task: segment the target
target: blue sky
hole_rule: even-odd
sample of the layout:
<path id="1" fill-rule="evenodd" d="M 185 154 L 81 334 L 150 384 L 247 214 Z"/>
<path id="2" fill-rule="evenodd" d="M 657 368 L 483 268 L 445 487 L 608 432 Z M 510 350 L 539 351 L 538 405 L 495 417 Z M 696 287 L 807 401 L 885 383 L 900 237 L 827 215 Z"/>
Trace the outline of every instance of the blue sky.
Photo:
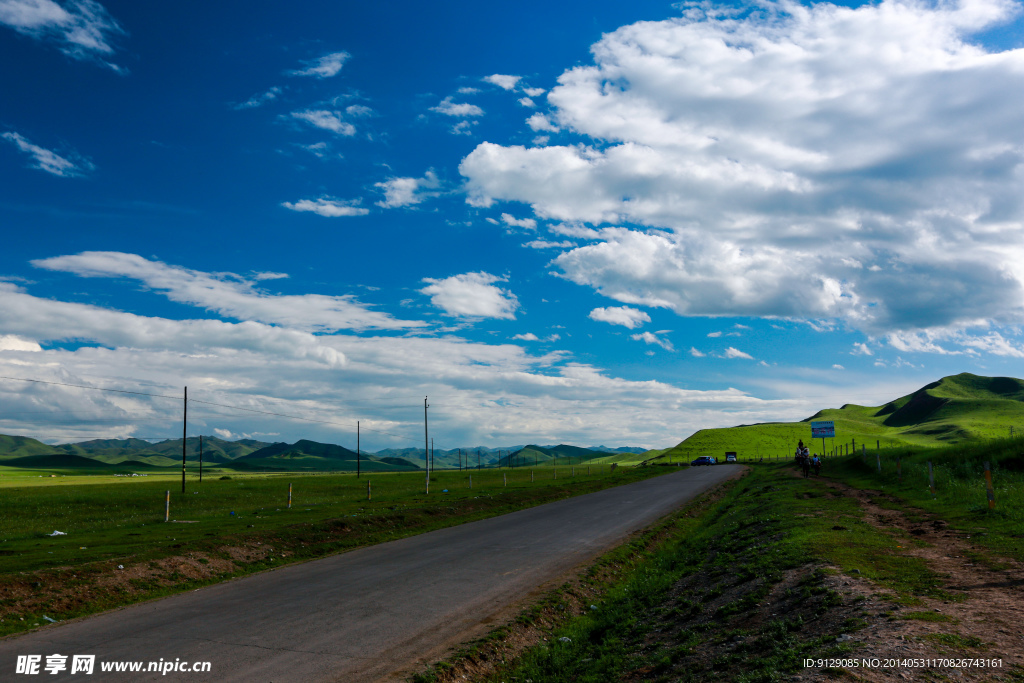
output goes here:
<path id="1" fill-rule="evenodd" d="M 314 423 L 196 405 L 193 432 L 289 441 L 302 437 L 347 444 L 359 419 L 375 448 L 418 444 L 423 395 L 430 394 L 435 438 L 446 447 L 530 442 L 667 446 L 704 427 L 801 417 L 848 402 L 879 404 L 952 372 L 1024 376 L 1023 72 L 1021 4 L 991 0 L 950 3 L 683 5 L 664 3 L 519 3 L 513 8 L 474 3 L 175 3 L 165 6 L 85 0 L 0 0 L 0 331 L 0 375 L 173 395 L 185 384 L 196 399 L 320 420 Z M 0 431 L 57 440 L 112 436 L 174 436 L 177 407 L 165 400 L 0 379 Z"/>

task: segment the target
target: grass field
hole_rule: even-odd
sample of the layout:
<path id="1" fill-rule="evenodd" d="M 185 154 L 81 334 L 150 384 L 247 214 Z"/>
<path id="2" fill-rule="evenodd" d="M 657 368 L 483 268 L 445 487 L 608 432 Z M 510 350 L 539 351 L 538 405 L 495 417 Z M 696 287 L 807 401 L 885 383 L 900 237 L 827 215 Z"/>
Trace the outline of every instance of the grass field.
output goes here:
<path id="1" fill-rule="evenodd" d="M 1024 526 L 1024 438 L 1006 438 L 983 442 L 974 442 L 939 448 L 904 447 L 868 453 L 866 457 L 851 456 L 828 464 L 828 475 L 860 488 L 878 490 L 901 499 L 911 506 L 939 514 L 957 528 L 974 533 L 976 542 L 1002 554 L 1024 561 L 1024 548 L 1020 541 Z M 985 461 L 989 461 L 996 506 L 989 510 L 984 469 Z M 928 462 L 932 464 L 935 487 L 934 498 L 931 492 L 928 475 Z"/>
<path id="2" fill-rule="evenodd" d="M 669 468 L 611 468 L 594 466 L 589 476 L 586 467 L 568 468 L 539 469 L 532 482 L 530 470 L 484 470 L 476 472 L 435 472 L 431 477 L 429 496 L 424 494 L 425 473 L 380 474 L 359 479 L 352 475 L 248 475 L 190 481 L 182 495 L 179 481 L 139 478 L 103 483 L 59 483 L 42 486 L 7 486 L 0 497 L 0 635 L 31 627 L 41 613 L 60 620 L 299 560 L 304 560 L 482 518 L 667 473 Z M 231 570 L 197 581 L 171 573 L 131 585 L 127 591 L 101 589 L 120 565 L 130 567 L 156 567 L 161 558 L 198 556 L 208 563 L 231 560 Z M 274 556 L 261 555 L 242 561 L 229 550 L 260 545 L 277 548 Z M 171 489 L 170 522 L 164 523 L 165 490 Z M 27 590 L 39 593 L 29 603 L 13 598 Z M 292 484 L 292 509 L 287 508 L 288 484 Z M 367 481 L 372 483 L 372 499 L 367 501 Z M 77 595 L 69 598 L 69 585 Z M 66 535 L 49 536 L 56 530 Z"/>

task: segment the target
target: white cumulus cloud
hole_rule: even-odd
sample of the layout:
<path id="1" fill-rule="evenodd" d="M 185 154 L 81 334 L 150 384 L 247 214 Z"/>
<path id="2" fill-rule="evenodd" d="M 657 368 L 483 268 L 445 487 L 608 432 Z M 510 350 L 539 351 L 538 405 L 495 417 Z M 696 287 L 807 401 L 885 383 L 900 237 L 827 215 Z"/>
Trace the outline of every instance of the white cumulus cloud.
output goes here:
<path id="1" fill-rule="evenodd" d="M 515 311 L 520 307 L 517 298 L 511 291 L 494 285 L 494 283 L 507 281 L 508 279 L 483 272 L 471 272 L 442 279 L 425 278 L 424 282 L 429 284 L 419 291 L 431 297 L 431 304 L 452 316 L 470 318 L 486 318 L 515 319 Z"/>
<path id="2" fill-rule="evenodd" d="M 510 91 L 515 89 L 517 84 L 521 80 L 520 76 L 497 74 L 493 74 L 482 79 L 484 82 L 488 82 L 501 88 Z"/>
<path id="3" fill-rule="evenodd" d="M 483 207 L 506 201 L 529 205 L 539 218 L 576 223 L 623 226 L 602 230 L 602 242 L 565 253 L 555 262 L 569 279 L 627 303 L 667 307 L 681 315 L 774 317 L 843 321 L 873 336 L 981 324 L 1012 326 L 1024 323 L 1024 202 L 1019 190 L 1024 164 L 1024 113 L 1016 93 L 1024 91 L 1024 50 L 985 48 L 978 34 L 996 29 L 1020 12 L 1021 4 L 1004 0 L 963 0 L 939 4 L 886 0 L 853 8 L 824 3 L 808 5 L 768 1 L 749 13 L 712 4 L 687 5 L 678 19 L 634 23 L 609 33 L 592 47 L 593 63 L 566 70 L 548 95 L 549 112 L 532 115 L 527 123 L 535 131 L 562 130 L 577 137 L 572 144 L 538 147 L 482 143 L 460 163 L 471 205 Z"/>
<path id="4" fill-rule="evenodd" d="M 454 117 L 476 117 L 481 116 L 485 113 L 479 106 L 468 103 L 459 103 L 453 102 L 451 97 L 447 97 L 437 105 L 431 108 L 431 111 Z"/>
<path id="5" fill-rule="evenodd" d="M 651 321 L 650 317 L 646 312 L 627 306 L 620 307 L 601 307 L 593 309 L 590 313 L 588 317 L 594 320 L 627 327 L 633 329 Z"/>
<path id="6" fill-rule="evenodd" d="M 392 208 L 415 205 L 421 203 L 425 198 L 438 195 L 436 191 L 440 186 L 440 181 L 437 176 L 432 170 L 428 170 L 422 178 L 408 177 L 394 177 L 374 185 L 385 193 L 385 198 L 376 205 L 386 208 Z"/>

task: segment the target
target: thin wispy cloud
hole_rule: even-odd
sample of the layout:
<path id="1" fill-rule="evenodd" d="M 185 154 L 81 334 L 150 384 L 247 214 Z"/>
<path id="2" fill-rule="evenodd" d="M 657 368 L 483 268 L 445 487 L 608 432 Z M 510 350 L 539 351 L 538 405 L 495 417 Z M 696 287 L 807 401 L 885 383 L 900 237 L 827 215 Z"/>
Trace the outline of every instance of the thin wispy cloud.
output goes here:
<path id="1" fill-rule="evenodd" d="M 422 326 L 419 322 L 397 320 L 389 315 L 374 311 L 351 296 L 303 295 L 276 295 L 256 287 L 256 282 L 288 277 L 279 273 L 263 273 L 252 281 L 234 273 L 207 273 L 150 260 L 134 254 L 115 252 L 84 252 L 80 254 L 36 260 L 33 265 L 47 270 L 73 273 L 82 277 L 127 278 L 139 281 L 148 288 L 163 293 L 169 300 L 196 306 L 239 320 L 281 325 L 310 332 L 336 331 L 342 329 L 397 329 Z"/>
<path id="2" fill-rule="evenodd" d="M 15 132 L 5 132 L 0 137 L 12 143 L 22 152 L 28 155 L 32 160 L 31 167 L 59 177 L 78 177 L 86 175 L 95 170 L 95 165 L 89 160 L 74 153 L 65 156 L 31 143 L 27 138 Z"/>
<path id="3" fill-rule="evenodd" d="M 646 344 L 659 346 L 668 351 L 675 351 L 672 343 L 668 340 L 658 336 L 657 334 L 645 331 L 641 333 L 631 335 L 631 339 L 645 342 Z"/>
<path id="4" fill-rule="evenodd" d="M 302 121 L 314 127 L 332 132 L 342 136 L 352 136 L 356 133 L 356 129 L 354 125 L 344 120 L 341 113 L 337 111 L 323 110 L 304 110 L 291 113 L 291 117 Z"/>
<path id="5" fill-rule="evenodd" d="M 362 216 L 369 214 L 369 210 L 359 206 L 360 200 L 341 200 L 329 197 L 322 197 L 315 199 L 305 199 L 294 202 L 284 202 L 280 205 L 290 210 L 298 212 L 310 212 L 327 218 Z"/>
<path id="6" fill-rule="evenodd" d="M 275 86 L 261 94 L 255 95 L 245 102 L 235 105 L 235 109 L 249 109 L 258 108 L 277 99 L 283 91 L 282 87 Z"/>
<path id="7" fill-rule="evenodd" d="M 119 73 L 125 73 L 125 69 L 107 60 L 115 51 L 113 41 L 127 33 L 99 2 L 92 0 L 70 0 L 62 5 L 52 0 L 0 0 L 0 23 L 24 35 L 56 45 L 61 52 L 75 59 L 94 61 L 104 65 Z"/>
<path id="8" fill-rule="evenodd" d="M 320 79 L 329 78 L 333 77 L 340 73 L 344 64 L 351 56 L 349 53 L 342 51 L 327 54 L 315 59 L 303 63 L 304 67 L 300 69 L 289 71 L 289 75 L 312 77 Z"/>

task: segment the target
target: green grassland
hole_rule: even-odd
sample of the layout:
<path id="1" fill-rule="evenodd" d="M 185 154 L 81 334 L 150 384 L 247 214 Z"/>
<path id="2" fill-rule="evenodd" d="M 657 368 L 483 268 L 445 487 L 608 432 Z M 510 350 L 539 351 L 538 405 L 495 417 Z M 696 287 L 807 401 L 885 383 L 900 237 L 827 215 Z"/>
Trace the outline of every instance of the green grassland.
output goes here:
<path id="1" fill-rule="evenodd" d="M 1024 546 L 1020 541 L 1024 527 L 1024 438 L 1016 437 L 958 444 L 939 448 L 903 447 L 860 456 L 851 456 L 828 463 L 827 475 L 861 489 L 876 490 L 903 501 L 903 508 L 918 516 L 921 510 L 939 515 L 951 525 L 971 535 L 974 542 L 998 553 L 1024 561 Z M 984 471 L 987 461 L 993 485 L 994 507 L 989 509 Z M 928 476 L 928 463 L 932 465 L 935 494 L 931 492 Z"/>
<path id="2" fill-rule="evenodd" d="M 687 462 L 699 456 L 709 455 L 721 458 L 726 451 L 737 451 L 742 459 L 791 457 L 800 438 L 816 453 L 832 453 L 852 442 L 869 448 L 922 447 L 936 447 L 955 443 L 972 442 L 1006 436 L 1010 426 L 1024 426 L 1024 382 L 1014 378 L 998 377 L 992 378 L 963 373 L 929 384 L 913 393 L 880 406 L 869 407 L 849 404 L 837 409 L 824 409 L 802 421 L 793 423 L 767 423 L 726 428 L 700 430 L 676 446 L 648 460 L 651 464 L 666 462 Z M 810 440 L 810 423 L 819 420 L 830 420 L 835 422 L 836 438 L 826 440 L 823 449 L 821 440 Z"/>
<path id="3" fill-rule="evenodd" d="M 52 605 L 38 612 L 59 620 L 193 587 L 204 583 L 171 577 L 127 594 L 95 588 L 119 565 L 139 565 L 178 555 L 228 558 L 224 547 L 271 543 L 288 555 L 237 563 L 233 573 L 211 577 L 207 582 L 277 566 L 286 561 L 303 560 L 504 513 L 662 474 L 663 468 L 619 469 L 612 474 L 609 467 L 593 467 L 592 474 L 561 467 L 531 474 L 530 469 L 433 472 L 429 495 L 424 493 L 425 473 L 379 473 L 359 479 L 350 474 L 228 475 L 206 478 L 200 483 L 191 475 L 183 494 L 178 480 L 168 477 L 42 477 L 21 472 L 11 475 L 12 482 L 48 482 L 45 486 L 13 485 L 5 487 L 0 498 L 0 595 L 4 586 L 62 585 L 72 578 L 85 598 L 67 609 Z M 32 619 L 20 620 L 30 612 L 21 607 L 18 620 L 7 618 L 18 608 L 9 600 L 0 599 L 0 636 L 35 624 Z M 170 522 L 164 523 L 165 491 L 171 490 Z M 292 508 L 287 507 L 289 483 L 292 487 Z M 367 482 L 372 482 L 372 499 L 367 501 Z"/>

